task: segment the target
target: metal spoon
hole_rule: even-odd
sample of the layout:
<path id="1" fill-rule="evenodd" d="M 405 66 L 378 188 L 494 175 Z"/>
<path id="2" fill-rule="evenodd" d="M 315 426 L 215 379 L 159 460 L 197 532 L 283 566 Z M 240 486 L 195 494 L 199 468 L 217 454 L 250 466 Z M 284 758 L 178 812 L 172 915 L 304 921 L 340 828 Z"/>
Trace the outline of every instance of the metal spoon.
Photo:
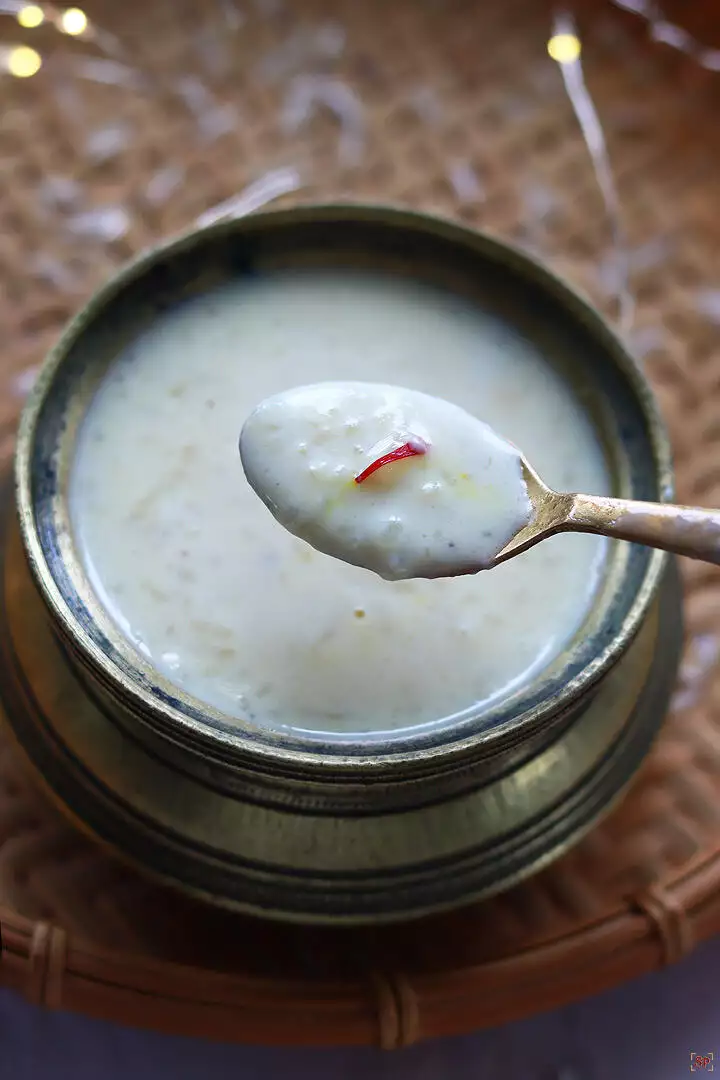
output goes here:
<path id="1" fill-rule="evenodd" d="M 533 515 L 529 523 L 518 531 L 488 565 L 495 566 L 521 553 L 548 537 L 561 532 L 591 533 L 642 544 L 699 560 L 720 565 L 720 511 L 684 506 L 569 493 L 559 493 L 547 487 L 523 457 L 522 464 L 529 497 L 533 508 Z"/>

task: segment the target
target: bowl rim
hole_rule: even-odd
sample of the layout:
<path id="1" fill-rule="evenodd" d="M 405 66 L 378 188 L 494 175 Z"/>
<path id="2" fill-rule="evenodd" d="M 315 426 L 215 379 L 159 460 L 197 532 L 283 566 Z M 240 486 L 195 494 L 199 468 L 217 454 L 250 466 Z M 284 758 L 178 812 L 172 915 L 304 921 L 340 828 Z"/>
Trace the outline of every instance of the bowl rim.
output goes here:
<path id="1" fill-rule="evenodd" d="M 145 720 L 164 739 L 187 741 L 190 751 L 229 766 L 229 756 L 269 766 L 294 766 L 323 775 L 385 776 L 401 765 L 435 768 L 504 742 L 573 707 L 620 658 L 639 629 L 655 595 L 669 556 L 664 551 L 651 551 L 633 601 L 619 628 L 589 663 L 565 683 L 559 694 L 534 705 L 490 730 L 473 732 L 459 739 L 431 745 L 411 735 L 379 743 L 368 753 L 368 743 L 350 739 L 338 743 L 346 751 L 329 755 L 319 738 L 275 738 L 272 729 L 262 730 L 260 740 L 249 736 L 261 726 L 235 722 L 231 734 L 217 730 L 211 723 L 198 721 L 125 673 L 89 636 L 64 598 L 45 553 L 34 512 L 32 465 L 38 424 L 56 378 L 73 347 L 121 294 L 155 265 L 179 255 L 195 245 L 229 233 L 289 225 L 353 221 L 436 236 L 510 268 L 556 300 L 576 326 L 582 326 L 609 357 L 629 385 L 643 417 L 661 499 L 666 502 L 673 494 L 672 456 L 665 425 L 647 379 L 617 333 L 589 299 L 541 261 L 506 240 L 443 216 L 385 203 L 345 201 L 297 204 L 288 208 L 265 209 L 237 218 L 225 218 L 203 227 L 192 227 L 138 254 L 105 282 L 71 319 L 46 358 L 20 417 L 15 458 L 15 492 L 22 541 L 33 579 L 47 608 L 83 665 L 130 706 L 135 721 Z M 158 674 L 158 683 L 170 687 L 175 702 L 191 701 L 209 717 L 223 715 L 178 689 Z"/>

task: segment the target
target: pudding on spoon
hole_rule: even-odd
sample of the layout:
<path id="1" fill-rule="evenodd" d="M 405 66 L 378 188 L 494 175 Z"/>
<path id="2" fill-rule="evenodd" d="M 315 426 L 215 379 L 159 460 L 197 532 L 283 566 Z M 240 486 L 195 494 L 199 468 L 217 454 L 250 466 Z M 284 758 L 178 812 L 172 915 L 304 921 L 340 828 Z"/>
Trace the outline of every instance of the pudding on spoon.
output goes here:
<path id="1" fill-rule="evenodd" d="M 532 512 L 520 452 L 487 425 L 454 404 L 420 392 L 384 384 L 339 382 L 296 387 L 262 401 L 245 421 L 240 438 L 240 454 L 248 482 L 282 525 L 318 550 L 352 564 L 366 567 L 386 579 L 450 577 L 489 567 L 500 550 L 531 520 Z"/>
<path id="2" fill-rule="evenodd" d="M 347 382 L 316 384 L 285 391 L 260 403 L 247 419 L 240 436 L 240 455 L 249 483 L 282 525 L 320 551 L 390 579 L 456 577 L 493 567 L 559 532 L 586 532 L 639 543 L 720 565 L 720 512 L 700 508 L 558 492 L 547 487 L 516 447 L 460 407 L 430 395 L 383 384 Z"/>

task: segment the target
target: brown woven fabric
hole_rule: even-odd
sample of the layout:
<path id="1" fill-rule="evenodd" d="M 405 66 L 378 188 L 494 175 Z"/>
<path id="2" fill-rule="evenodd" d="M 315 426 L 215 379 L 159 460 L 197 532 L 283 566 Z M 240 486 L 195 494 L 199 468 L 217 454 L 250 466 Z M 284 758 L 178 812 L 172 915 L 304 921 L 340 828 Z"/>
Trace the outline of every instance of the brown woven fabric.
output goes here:
<path id="1" fill-rule="evenodd" d="M 0 316 L 4 330 L 0 426 L 0 459 L 10 458 L 16 414 L 38 361 L 68 315 L 125 258 L 246 188 L 245 209 L 276 187 L 292 198 L 356 197 L 401 202 L 458 216 L 536 250 L 613 314 L 618 236 L 559 69 L 546 55 L 553 17 L 545 0 L 505 0 L 501 3 L 327 0 L 215 4 L 199 0 L 107 3 L 87 6 L 100 35 L 74 42 L 50 27 L 21 32 L 9 19 L 0 29 L 4 43 L 24 41 L 43 52 L 44 67 L 32 80 L 5 80 L 0 155 L 5 181 L 0 198 Z M 9 743 L 0 737 L 0 895 L 3 947 L 0 980 L 37 1002 L 171 1031 L 267 1042 L 373 1042 L 391 1049 L 427 1036 L 469 1030 L 553 1006 L 677 959 L 720 927 L 720 577 L 714 568 L 686 565 L 688 641 L 672 715 L 648 763 L 621 808 L 558 864 L 503 896 L 460 912 L 389 930 L 324 931 L 277 927 L 203 908 L 132 875 L 71 829 L 37 792 Z M 681 499 L 720 506 L 719 414 L 720 226 L 717 210 L 718 126 L 720 19 L 712 4 L 673 5 L 696 40 L 678 39 L 685 51 L 655 41 L 645 21 L 600 0 L 576 7 L 586 81 L 606 133 L 636 305 L 631 339 L 651 374 L 674 436 Z"/>

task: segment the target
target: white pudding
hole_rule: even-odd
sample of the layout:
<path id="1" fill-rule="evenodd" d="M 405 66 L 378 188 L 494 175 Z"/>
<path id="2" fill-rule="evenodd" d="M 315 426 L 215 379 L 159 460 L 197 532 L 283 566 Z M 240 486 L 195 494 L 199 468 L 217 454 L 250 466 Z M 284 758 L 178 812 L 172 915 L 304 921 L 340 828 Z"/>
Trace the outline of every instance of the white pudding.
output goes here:
<path id="1" fill-rule="evenodd" d="M 390 383 L 434 395 L 475 413 L 523 450 L 544 479 L 555 489 L 610 493 L 605 463 L 596 435 L 577 398 L 536 347 L 494 315 L 448 292 L 389 275 L 310 270 L 278 273 L 233 282 L 163 313 L 110 367 L 82 423 L 69 483 L 72 526 L 90 583 L 111 617 L 133 645 L 175 686 L 226 714 L 262 725 L 344 735 L 427 724 L 503 698 L 528 682 L 559 653 L 584 620 L 602 570 L 606 543 L 592 536 L 558 536 L 487 574 L 449 579 L 390 581 L 321 553 L 277 525 L 245 479 L 238 455 L 239 429 L 258 402 L 295 385 L 339 380 Z"/>
<path id="2" fill-rule="evenodd" d="M 520 452 L 487 425 L 454 404 L 421 392 L 380 384 L 349 382 L 318 384 L 290 389 L 260 403 L 243 426 L 240 442 L 241 459 L 249 482 L 281 524 L 319 551 L 372 570 L 387 580 L 445 577 L 484 569 L 532 515 Z"/>

